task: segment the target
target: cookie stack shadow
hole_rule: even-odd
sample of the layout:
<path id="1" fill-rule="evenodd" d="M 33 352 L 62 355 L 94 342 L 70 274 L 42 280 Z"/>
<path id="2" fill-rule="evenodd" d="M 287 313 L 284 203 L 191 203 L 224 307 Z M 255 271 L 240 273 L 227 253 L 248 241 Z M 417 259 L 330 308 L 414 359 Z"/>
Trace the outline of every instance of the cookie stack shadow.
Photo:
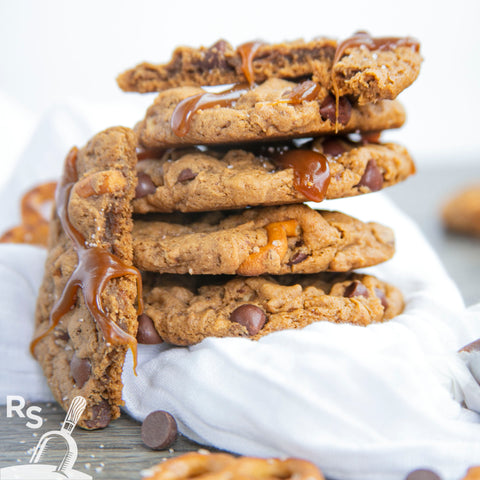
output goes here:
<path id="1" fill-rule="evenodd" d="M 393 230 L 374 222 L 366 223 L 340 212 L 321 210 L 321 200 L 351 197 L 377 191 L 406 179 L 415 169 L 412 159 L 401 145 L 380 142 L 381 131 L 402 126 L 406 115 L 395 97 L 415 80 L 421 64 L 418 42 L 408 38 L 375 39 L 362 32 L 341 43 L 328 39 L 270 45 L 254 41 L 234 49 L 223 40 L 208 48 L 178 48 L 167 65 L 141 64 L 119 76 L 118 83 L 125 91 L 159 91 L 159 95 L 134 130 L 116 126 L 95 136 L 83 149 L 70 152 L 57 197 L 57 213 L 53 221 L 46 272 L 37 307 L 36 338 L 32 349 L 42 365 L 57 400 L 65 406 L 79 393 L 89 399 L 85 428 L 100 428 L 117 416 L 121 397 L 121 372 L 127 347 L 135 348 L 134 335 L 141 344 L 193 345 L 208 337 L 244 337 L 255 340 L 274 331 L 298 328 L 320 321 L 362 325 L 389 320 L 403 311 L 403 297 L 397 288 L 371 275 L 355 273 L 356 269 L 374 266 L 391 258 L 395 251 Z M 87 270 L 100 263 L 107 266 L 94 282 Z M 71 301 L 59 302 L 73 284 Z"/>

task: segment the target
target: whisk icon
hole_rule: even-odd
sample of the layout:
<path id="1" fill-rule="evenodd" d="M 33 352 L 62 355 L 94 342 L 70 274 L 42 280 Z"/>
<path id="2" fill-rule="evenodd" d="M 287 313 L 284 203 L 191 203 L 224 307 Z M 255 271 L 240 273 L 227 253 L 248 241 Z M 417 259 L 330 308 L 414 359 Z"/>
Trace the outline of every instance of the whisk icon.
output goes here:
<path id="1" fill-rule="evenodd" d="M 78 449 L 75 441 L 72 436 L 72 432 L 86 407 L 86 399 L 80 396 L 76 396 L 72 401 L 60 430 L 49 431 L 42 435 L 36 446 L 28 465 L 21 465 L 0 469 L 0 480 L 21 479 L 51 479 L 92 480 L 91 476 L 75 470 L 73 468 L 78 456 Z M 65 455 L 58 466 L 43 464 L 40 462 L 45 455 L 48 442 L 54 438 L 59 438 L 63 439 L 66 448 Z"/>
<path id="2" fill-rule="evenodd" d="M 57 436 L 62 437 L 66 443 L 66 452 L 64 458 L 58 466 L 56 471 L 64 474 L 68 479 L 68 472 L 72 470 L 78 455 L 78 450 L 77 445 L 71 434 L 86 407 L 86 399 L 80 396 L 76 396 L 73 400 L 68 410 L 64 421 L 60 430 L 46 432 L 40 439 L 33 453 L 29 463 L 32 464 L 39 463 L 46 449 L 48 441 Z"/>

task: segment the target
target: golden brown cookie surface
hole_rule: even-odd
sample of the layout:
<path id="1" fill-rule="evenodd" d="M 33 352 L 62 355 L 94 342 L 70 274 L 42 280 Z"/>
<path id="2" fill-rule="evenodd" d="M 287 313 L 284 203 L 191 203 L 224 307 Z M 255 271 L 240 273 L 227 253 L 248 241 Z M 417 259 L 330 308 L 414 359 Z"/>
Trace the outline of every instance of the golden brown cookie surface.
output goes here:
<path id="1" fill-rule="evenodd" d="M 356 35 L 342 41 L 320 37 L 310 41 L 299 40 L 274 44 L 259 42 L 248 42 L 235 49 L 223 39 L 208 48 L 177 47 L 169 63 L 160 65 L 144 62 L 122 73 L 116 80 L 124 91 L 152 92 L 180 86 L 220 85 L 246 82 L 261 83 L 270 78 L 280 78 L 290 80 L 310 78 L 334 94 L 334 81 L 340 95 L 349 95 L 361 104 L 374 102 L 380 99 L 393 99 L 414 81 L 418 75 L 422 59 L 417 41 L 410 38 L 373 38 L 369 35 Z"/>
<path id="2" fill-rule="evenodd" d="M 380 190 L 404 180 L 416 170 L 413 161 L 405 148 L 393 143 L 372 143 L 352 142 L 346 137 L 319 137 L 314 141 L 296 144 L 292 142 L 259 146 L 248 149 L 244 146 L 230 149 L 198 149 L 171 150 L 164 152 L 141 152 L 142 158 L 137 167 L 140 189 L 134 203 L 136 213 L 181 211 L 188 212 L 243 208 L 249 206 L 287 204 L 347 197 Z M 288 164 L 282 164 L 282 158 L 287 158 Z"/>
<path id="3" fill-rule="evenodd" d="M 383 100 L 363 105 L 354 105 L 345 97 L 340 97 L 338 109 L 336 109 L 335 97 L 322 88 L 317 90 L 298 92 L 299 84 L 281 79 L 270 79 L 257 86 L 235 87 L 222 93 L 209 93 L 199 87 L 178 87 L 161 92 L 147 111 L 145 118 L 137 124 L 136 128 L 141 146 L 152 148 L 175 147 L 189 145 L 204 145 L 258 141 L 267 141 L 314 136 L 339 132 L 374 131 L 401 127 L 405 120 L 405 111 L 397 100 Z"/>
<path id="4" fill-rule="evenodd" d="M 49 247 L 44 277 L 37 300 L 35 336 L 32 351 L 42 367 L 53 394 L 65 410 L 75 396 L 80 395 L 87 399 L 86 411 L 79 424 L 86 428 L 103 428 L 120 413 L 122 383 L 121 379 L 124 357 L 129 345 L 134 351 L 136 345 L 137 315 L 136 303 L 138 272 L 132 265 L 132 245 L 131 241 L 132 215 L 131 201 L 135 191 L 136 137 L 129 128 L 116 127 L 97 134 L 82 150 L 72 149 L 66 160 L 64 172 L 56 195 L 56 212 L 50 226 Z"/>
<path id="5" fill-rule="evenodd" d="M 364 326 L 374 322 L 383 322 L 401 313 L 403 309 L 403 298 L 398 289 L 370 275 L 325 273 L 314 275 L 299 275 L 244 277 L 161 275 L 145 275 L 145 314 L 152 320 L 156 330 L 164 341 L 177 345 L 193 345 L 208 337 L 248 337 L 256 340 L 275 331 L 300 328 L 318 321 L 327 321 L 335 323 L 347 323 Z"/>
<path id="6" fill-rule="evenodd" d="M 210 212 L 202 214 L 164 214 L 149 220 L 136 220 L 133 229 L 134 264 L 142 270 L 164 273 L 215 274 L 231 274 L 248 275 L 299 273 L 316 273 L 322 271 L 338 271 L 342 272 L 374 265 L 387 260 L 394 254 L 394 234 L 389 228 L 374 222 L 365 223 L 343 213 L 328 211 L 317 211 L 303 204 L 285 206 L 259 207 L 241 211 L 221 212 Z"/>

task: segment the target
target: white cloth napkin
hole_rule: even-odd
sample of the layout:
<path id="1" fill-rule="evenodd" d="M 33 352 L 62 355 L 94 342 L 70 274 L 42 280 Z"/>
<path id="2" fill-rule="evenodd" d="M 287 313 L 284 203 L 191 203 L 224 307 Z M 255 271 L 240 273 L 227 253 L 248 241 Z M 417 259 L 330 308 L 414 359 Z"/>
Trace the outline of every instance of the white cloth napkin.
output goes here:
<path id="1" fill-rule="evenodd" d="M 480 414 L 480 388 L 470 369 L 478 376 L 478 362 L 470 356 L 467 362 L 456 351 L 480 336 L 480 304 L 465 310 L 460 294 L 417 227 L 381 193 L 323 203 L 322 207 L 340 210 L 366 220 L 376 220 L 394 228 L 397 240 L 397 253 L 392 260 L 366 271 L 397 285 L 404 293 L 407 305 L 404 313 L 388 323 L 361 327 L 320 322 L 301 330 L 278 332 L 254 342 L 247 339 L 208 339 L 192 348 L 140 345 L 138 376 L 133 375 L 131 355 L 127 356 L 123 377 L 125 409 L 140 421 L 153 410 L 166 409 L 176 417 L 181 432 L 199 442 L 243 454 L 261 456 L 296 456 L 314 461 L 329 478 L 360 480 L 402 480 L 408 471 L 421 467 L 433 468 L 447 480 L 459 479 L 469 465 L 480 464 Z M 45 252 L 40 247 L 0 245 L 0 348 L 10 361 L 0 362 L 0 402 L 7 395 L 23 395 L 32 401 L 49 400 L 51 396 L 37 365 L 29 356 L 28 345 L 31 335 L 36 291 L 41 280 Z M 74 112 L 58 110 L 51 113 L 42 123 L 18 165 L 11 180 L 6 182 L 0 194 L 1 205 L 0 228 L 16 223 L 11 212 L 21 192 L 33 184 L 59 174 L 65 153 L 76 140 L 69 142 L 74 132 L 83 140 L 87 128 Z"/>

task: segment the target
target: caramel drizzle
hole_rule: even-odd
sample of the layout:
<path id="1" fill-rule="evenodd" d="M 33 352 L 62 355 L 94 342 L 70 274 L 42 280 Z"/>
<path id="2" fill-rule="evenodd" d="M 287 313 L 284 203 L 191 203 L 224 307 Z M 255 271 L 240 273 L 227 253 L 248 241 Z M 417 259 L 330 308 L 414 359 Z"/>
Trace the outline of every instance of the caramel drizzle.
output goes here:
<path id="1" fill-rule="evenodd" d="M 193 115 L 199 110 L 211 108 L 218 106 L 231 106 L 242 95 L 248 91 L 248 87 L 243 84 L 238 84 L 223 92 L 217 93 L 212 93 L 208 92 L 200 93 L 182 100 L 175 108 L 171 118 L 171 126 L 173 133 L 179 137 L 184 137 L 188 133 Z"/>
<path id="2" fill-rule="evenodd" d="M 0 243 L 24 243 L 36 245 L 47 246 L 49 230 L 49 219 L 44 216 L 41 210 L 42 206 L 54 200 L 56 182 L 49 182 L 38 186 L 28 191 L 21 199 L 21 224 L 6 231 L 0 238 Z"/>
<path id="3" fill-rule="evenodd" d="M 333 64 L 337 63 L 345 53 L 347 49 L 363 46 L 367 47 L 370 50 L 389 50 L 404 46 L 413 48 L 415 52 L 419 52 L 420 46 L 418 41 L 409 37 L 387 37 L 373 38 L 366 32 L 357 32 L 352 36 L 344 40 L 337 45 L 336 51 L 334 57 Z"/>
<path id="4" fill-rule="evenodd" d="M 267 244 L 259 248 L 259 250 L 249 255 L 242 263 L 237 270 L 237 274 L 242 275 L 258 275 L 262 273 L 264 260 L 270 251 L 274 249 L 281 259 L 285 256 L 288 250 L 288 246 L 287 237 L 291 237 L 296 235 L 296 230 L 298 226 L 298 221 L 293 219 L 291 220 L 273 222 L 265 226 L 267 233 Z"/>
<path id="5" fill-rule="evenodd" d="M 335 133 L 339 132 L 338 131 L 339 90 L 334 73 L 334 67 L 339 61 L 345 53 L 347 49 L 364 46 L 370 50 L 388 50 L 403 46 L 414 48 L 415 52 L 419 52 L 420 46 L 418 41 L 409 37 L 387 37 L 373 38 L 366 32 L 357 32 L 352 36 L 344 40 L 337 45 L 333 61 L 332 70 L 332 82 L 335 95 L 336 112 Z"/>
<path id="6" fill-rule="evenodd" d="M 41 340 L 51 333 L 58 324 L 63 315 L 70 311 L 76 302 L 78 289 L 82 288 L 85 303 L 90 313 L 95 320 L 107 342 L 114 344 L 127 345 L 132 350 L 135 371 L 137 363 L 137 340 L 122 329 L 108 317 L 102 306 L 101 297 L 103 291 L 109 280 L 127 275 L 135 275 L 137 284 L 138 315 L 143 311 L 142 285 L 140 272 L 134 267 L 125 265 L 119 258 L 100 247 L 87 247 L 83 235 L 73 227 L 68 216 L 68 204 L 72 190 L 77 182 L 76 163 L 78 149 L 74 147 L 67 156 L 64 175 L 56 193 L 57 213 L 65 233 L 73 243 L 78 259 L 77 266 L 68 280 L 60 297 L 54 305 L 50 314 L 50 326 L 48 330 L 33 340 L 30 346 L 31 353 L 34 354 L 35 347 Z"/>
<path id="7" fill-rule="evenodd" d="M 306 101 L 312 101 L 316 99 L 321 89 L 320 85 L 316 82 L 309 80 L 308 80 L 296 85 L 292 90 L 283 96 L 280 102 L 285 102 L 291 104 L 300 104 Z"/>
<path id="8" fill-rule="evenodd" d="M 274 163 L 278 164 L 283 168 L 292 168 L 294 172 L 294 188 L 301 193 L 308 199 L 312 201 L 319 202 L 324 200 L 331 179 L 328 160 L 322 153 L 310 150 L 302 149 L 295 149 L 281 152 L 273 158 Z"/>
<path id="9" fill-rule="evenodd" d="M 264 43 L 260 41 L 252 41 L 243 44 L 237 47 L 237 51 L 241 58 L 242 63 L 241 66 L 242 71 L 249 85 L 252 86 L 254 82 L 253 60 L 255 55 L 258 50 Z"/>
<path id="10" fill-rule="evenodd" d="M 142 161 L 142 160 L 158 158 L 162 158 L 166 151 L 165 149 L 152 147 L 154 148 L 146 148 L 140 147 L 138 148 L 137 149 L 137 158 L 138 162 Z"/>

